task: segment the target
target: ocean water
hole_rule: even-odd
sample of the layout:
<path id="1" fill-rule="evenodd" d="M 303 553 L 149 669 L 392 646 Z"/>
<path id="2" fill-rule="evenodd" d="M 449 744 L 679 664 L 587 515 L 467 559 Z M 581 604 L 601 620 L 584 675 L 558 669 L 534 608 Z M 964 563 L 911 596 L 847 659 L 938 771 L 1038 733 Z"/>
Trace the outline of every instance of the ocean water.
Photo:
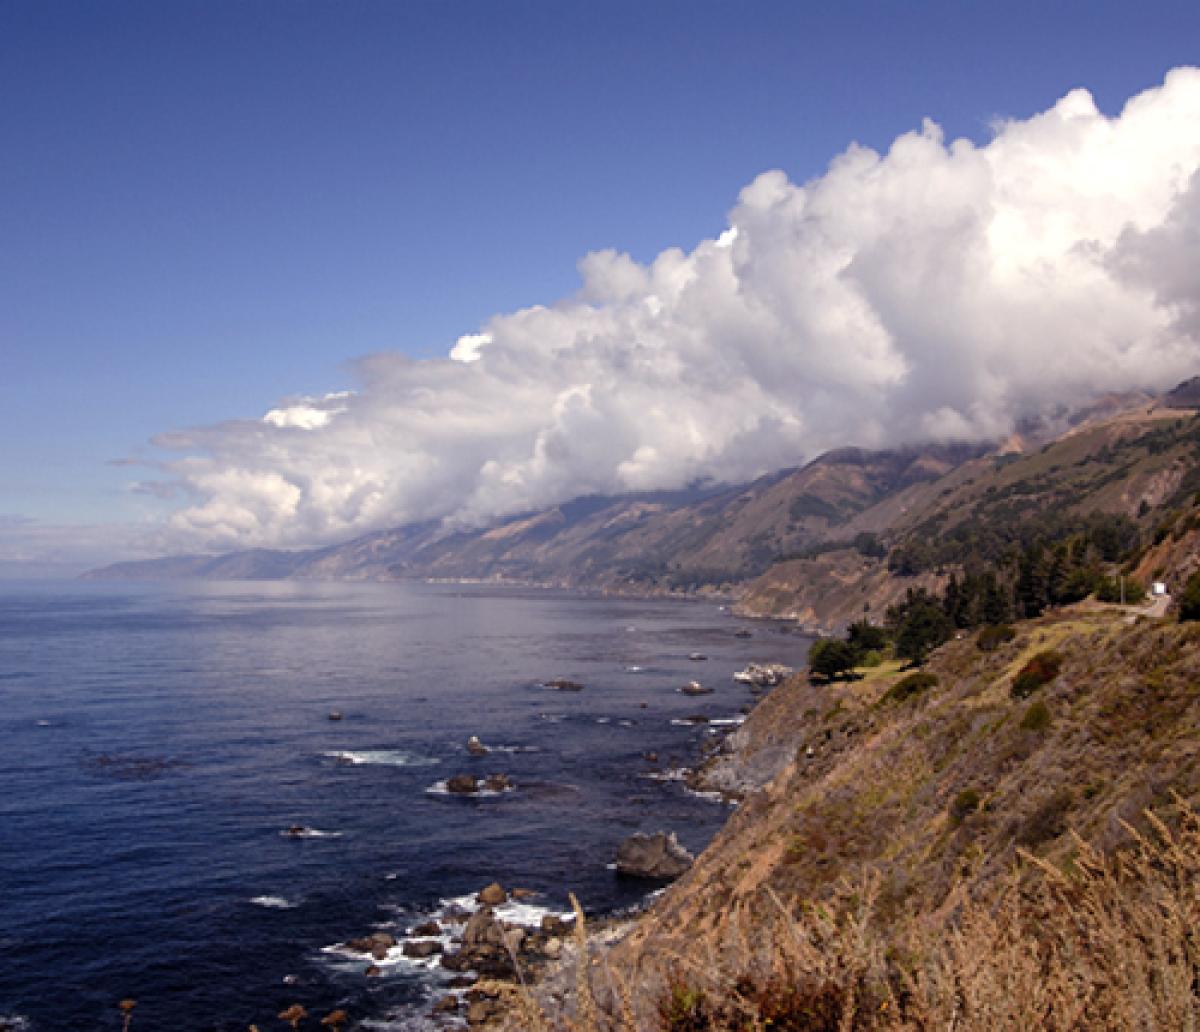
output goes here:
<path id="1" fill-rule="evenodd" d="M 810 642 L 775 625 L 737 620 L 711 602 L 635 601 L 456 585 L 269 583 L 0 585 L 0 1015 L 35 1030 L 120 1028 L 119 999 L 136 998 L 134 1031 L 274 1028 L 276 1013 L 297 1001 L 316 1016 L 342 1006 L 361 1028 L 415 1028 L 445 984 L 438 968 L 389 957 L 380 977 L 365 977 L 368 961 L 329 948 L 379 929 L 401 931 L 494 879 L 540 892 L 524 916 L 565 909 L 568 890 L 596 913 L 639 904 L 649 886 L 618 878 L 608 866 L 621 839 L 637 830 L 673 829 L 693 851 L 703 847 L 728 815 L 725 804 L 694 796 L 668 772 L 695 761 L 710 728 L 685 722 L 693 714 L 731 720 L 752 697 L 729 676 L 749 660 L 802 663 Z M 516 788 L 476 800 L 448 796 L 440 784 L 458 772 L 506 772 Z M 581 692 L 547 691 L 540 683 L 560 676 L 584 683 Z M 470 758 L 464 744 L 472 733 L 496 749 L 485 758 Z M 697 699 L 676 690 L 694 677 L 717 691 Z"/>

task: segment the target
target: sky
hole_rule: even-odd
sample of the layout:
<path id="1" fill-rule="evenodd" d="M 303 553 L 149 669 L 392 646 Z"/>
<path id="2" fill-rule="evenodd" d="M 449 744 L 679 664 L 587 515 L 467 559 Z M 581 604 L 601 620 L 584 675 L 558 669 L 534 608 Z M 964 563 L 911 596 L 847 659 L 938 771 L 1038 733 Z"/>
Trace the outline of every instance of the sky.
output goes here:
<path id="1" fill-rule="evenodd" d="M 1158 385 L 1197 366 L 1193 242 L 1200 208 L 1196 77 L 1168 71 L 1195 62 L 1200 10 L 1195 3 L 784 3 L 340 2 L 4 0 L 0 5 L 0 574 L 72 569 L 118 557 L 263 545 L 302 548 L 418 517 L 470 523 L 584 493 L 746 478 L 839 444 L 999 434 L 1015 419 L 1095 390 Z"/>

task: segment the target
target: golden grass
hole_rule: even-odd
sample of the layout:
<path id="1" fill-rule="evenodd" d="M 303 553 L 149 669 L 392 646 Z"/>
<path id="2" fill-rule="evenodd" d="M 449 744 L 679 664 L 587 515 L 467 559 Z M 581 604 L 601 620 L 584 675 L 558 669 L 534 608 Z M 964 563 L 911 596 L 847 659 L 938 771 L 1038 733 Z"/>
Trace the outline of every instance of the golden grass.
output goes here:
<path id="1" fill-rule="evenodd" d="M 698 956 L 678 951 L 662 958 L 658 972 L 640 971 L 634 990 L 622 974 L 614 1003 L 601 1009 L 591 987 L 583 921 L 578 919 L 575 1016 L 551 1020 L 524 989 L 519 1028 L 575 1032 L 764 1032 L 769 1029 L 799 1032 L 1033 1032 L 1118 1032 L 1197 1032 L 1200 1017 L 1200 819 L 1177 800 L 1173 827 L 1149 812 L 1147 834 L 1127 826 L 1132 845 L 1108 857 L 1077 837 L 1069 871 L 1023 852 L 1019 866 L 987 898 L 970 898 L 965 883 L 955 887 L 937 911 L 890 922 L 879 915 L 879 875 L 868 873 L 820 903 L 785 903 L 771 890 L 732 905 L 724 918 L 724 948 Z"/>

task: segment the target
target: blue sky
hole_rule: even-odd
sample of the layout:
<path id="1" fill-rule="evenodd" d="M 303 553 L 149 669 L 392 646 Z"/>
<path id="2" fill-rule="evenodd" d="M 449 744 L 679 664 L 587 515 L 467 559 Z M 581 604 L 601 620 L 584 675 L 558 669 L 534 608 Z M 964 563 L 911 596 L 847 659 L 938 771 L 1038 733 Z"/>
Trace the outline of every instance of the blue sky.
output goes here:
<path id="1" fill-rule="evenodd" d="M 147 441 L 160 431 L 260 416 L 283 396 L 354 387 L 349 360 L 380 350 L 437 356 L 492 315 L 564 296 L 578 287 L 577 260 L 592 249 L 617 248 L 644 262 L 669 245 L 687 248 L 721 231 L 739 190 L 765 169 L 782 168 L 794 183 L 814 177 L 853 140 L 881 149 L 929 115 L 953 135 L 986 141 L 994 117 L 1027 117 L 1082 84 L 1109 115 L 1131 94 L 1161 82 L 1166 69 L 1194 59 L 1200 16 L 1196 3 L 735 3 L 413 2 L 72 2 L 4 0 L 0 16 L 0 514 L 48 524 L 102 524 L 134 521 L 156 504 L 128 490 L 132 472 L 110 461 L 154 454 Z"/>

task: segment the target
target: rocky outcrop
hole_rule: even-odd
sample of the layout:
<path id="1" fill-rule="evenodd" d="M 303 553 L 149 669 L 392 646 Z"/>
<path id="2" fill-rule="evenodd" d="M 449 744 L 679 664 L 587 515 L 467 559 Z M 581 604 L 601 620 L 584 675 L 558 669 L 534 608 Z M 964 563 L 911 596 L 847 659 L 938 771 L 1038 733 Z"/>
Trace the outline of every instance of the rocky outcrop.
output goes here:
<path id="1" fill-rule="evenodd" d="M 674 832 L 660 832 L 650 835 L 638 833 L 626 839 L 619 848 L 616 859 L 616 871 L 623 876 L 659 880 L 673 879 L 685 872 L 695 859 L 679 842 Z"/>
<path id="2" fill-rule="evenodd" d="M 447 779 L 446 790 L 453 794 L 473 794 L 479 791 L 479 779 L 473 775 L 467 774 L 457 774 Z"/>

